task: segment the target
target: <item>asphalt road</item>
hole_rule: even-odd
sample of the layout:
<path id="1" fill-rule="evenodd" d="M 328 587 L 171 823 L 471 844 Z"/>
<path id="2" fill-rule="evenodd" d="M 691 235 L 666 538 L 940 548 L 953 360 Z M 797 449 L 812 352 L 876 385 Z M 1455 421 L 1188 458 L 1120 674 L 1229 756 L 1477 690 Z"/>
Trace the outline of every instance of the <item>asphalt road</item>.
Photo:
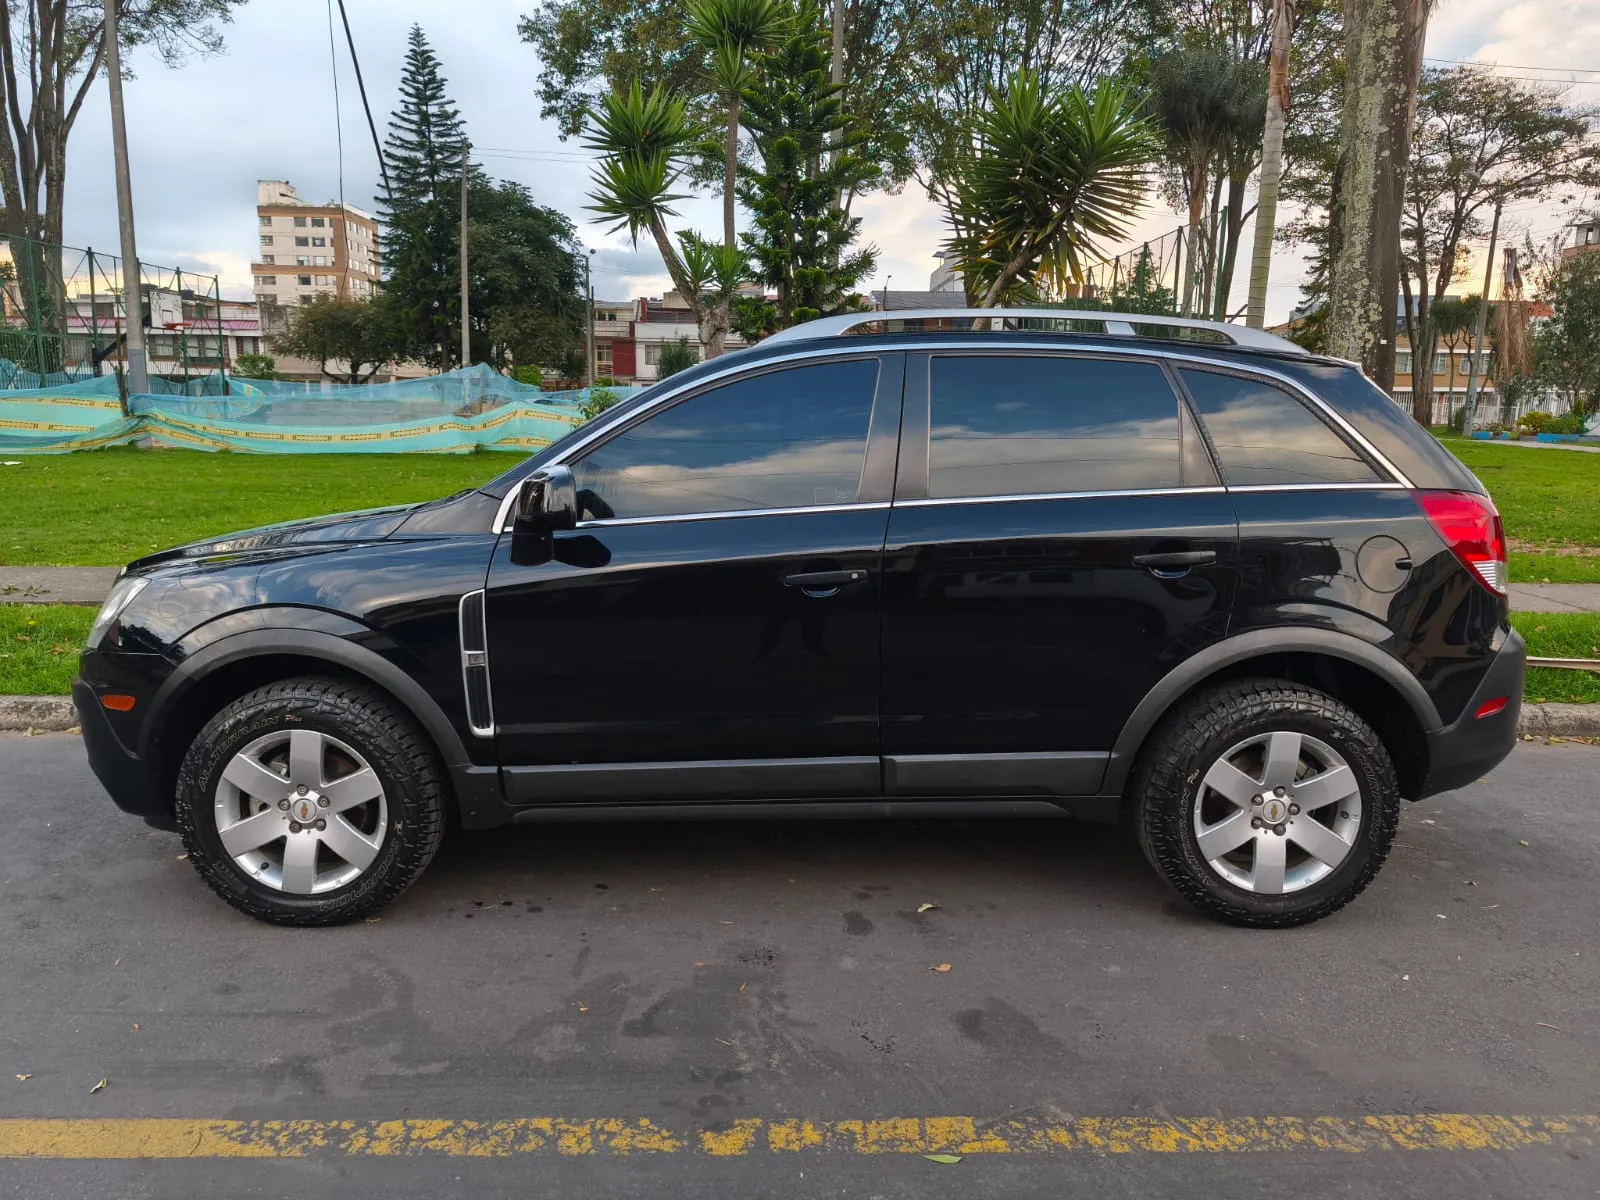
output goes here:
<path id="1" fill-rule="evenodd" d="M 1600 749 L 1526 744 L 1489 781 L 1406 810 L 1396 851 L 1376 884 L 1348 910 L 1306 930 L 1236 931 L 1200 920 L 1164 888 L 1118 829 L 1035 820 L 558 826 L 454 837 L 419 885 L 377 920 L 334 931 L 282 931 L 233 914 L 200 884 L 176 839 L 115 812 L 90 775 L 73 736 L 0 736 L 0 1143 L 43 1144 L 18 1118 L 68 1118 L 67 1143 L 93 1151 L 104 1119 L 350 1122 L 567 1118 L 600 1149 L 575 1156 L 551 1148 L 487 1160 L 434 1151 L 411 1157 L 351 1156 L 310 1145 L 306 1158 L 0 1160 L 0 1195 L 40 1200 L 71 1196 L 622 1196 L 1081 1197 L 1156 1196 L 1600 1196 L 1600 1135 L 1508 1149 L 1473 1149 L 1470 1134 L 1321 1150 L 1265 1121 L 1256 1147 L 1183 1153 L 1084 1142 L 1087 1117 L 1122 1117 L 1158 1131 L 1177 1119 L 1214 1118 L 1235 1134 L 1253 1118 L 1362 1120 L 1373 1114 L 1600 1114 Z M 968 1116 L 977 1128 L 1077 1129 L 1075 1143 L 1042 1152 L 970 1153 L 947 1165 L 881 1142 L 850 1121 Z M 675 1137 L 676 1151 L 620 1140 L 594 1117 Z M 808 1149 L 770 1149 L 768 1130 L 823 1129 Z M 748 1152 L 713 1158 L 701 1148 L 752 1127 Z M 937 1126 L 911 1123 L 914 1152 Z"/>

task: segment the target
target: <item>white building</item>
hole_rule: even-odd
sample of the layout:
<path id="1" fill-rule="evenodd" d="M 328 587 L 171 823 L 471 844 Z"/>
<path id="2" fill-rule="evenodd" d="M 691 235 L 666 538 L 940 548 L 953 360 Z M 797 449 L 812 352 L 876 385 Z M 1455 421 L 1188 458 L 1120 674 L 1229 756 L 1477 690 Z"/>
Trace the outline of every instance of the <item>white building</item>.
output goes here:
<path id="1" fill-rule="evenodd" d="M 254 292 L 268 326 L 274 326 L 270 311 L 306 303 L 318 295 L 331 294 L 361 298 L 371 297 L 380 274 L 379 228 L 373 216 L 353 206 L 331 202 L 318 206 L 302 201 L 289 181 L 259 180 L 258 185 L 258 252 L 252 267 Z"/>

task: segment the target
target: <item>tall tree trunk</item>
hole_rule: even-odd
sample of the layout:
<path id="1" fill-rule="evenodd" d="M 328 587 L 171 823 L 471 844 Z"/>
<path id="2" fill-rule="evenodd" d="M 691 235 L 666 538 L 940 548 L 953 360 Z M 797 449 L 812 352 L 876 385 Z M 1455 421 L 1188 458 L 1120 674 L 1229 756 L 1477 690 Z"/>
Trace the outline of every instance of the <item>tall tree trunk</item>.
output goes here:
<path id="1" fill-rule="evenodd" d="M 676 289 L 686 300 L 696 323 L 698 340 L 706 357 L 710 357 L 705 306 L 699 293 L 691 287 L 687 272 L 666 228 L 663 219 L 658 215 L 649 222 L 650 231 Z"/>
<path id="2" fill-rule="evenodd" d="M 736 246 L 736 196 L 735 192 L 738 160 L 738 139 L 741 102 L 739 95 L 735 92 L 728 99 L 728 116 L 725 145 L 725 171 L 723 205 L 724 245 L 731 247 Z"/>
<path id="3" fill-rule="evenodd" d="M 1247 309 L 1246 324 L 1252 328 L 1263 329 L 1277 206 L 1282 170 L 1284 128 L 1289 101 L 1289 60 L 1292 36 L 1293 0 L 1275 0 L 1269 67 L 1269 83 Z"/>
<path id="4" fill-rule="evenodd" d="M 1208 318 L 1214 306 L 1214 291 L 1221 250 L 1221 241 L 1224 231 L 1220 210 L 1224 178 L 1219 164 L 1215 172 L 1211 189 L 1208 223 L 1206 234 L 1206 251 L 1202 285 L 1196 308 L 1198 315 Z"/>
<path id="5" fill-rule="evenodd" d="M 1237 263 L 1238 249 L 1245 219 L 1244 200 L 1249 176 L 1230 175 L 1228 182 L 1228 199 L 1224 212 L 1225 218 L 1224 225 L 1226 236 L 1225 249 L 1219 269 L 1215 297 L 1214 319 L 1226 320 Z"/>
<path id="6" fill-rule="evenodd" d="M 1429 0 L 1345 0 L 1347 78 L 1341 137 L 1341 155 L 1344 165 L 1338 221 L 1339 247 L 1330 267 L 1327 345 L 1330 354 L 1360 361 L 1368 374 L 1386 391 L 1392 391 L 1397 298 L 1400 268 L 1400 225 L 1416 97 Z"/>
<path id="7" fill-rule="evenodd" d="M 1189 260 L 1183 281 L 1180 316 L 1191 317 L 1194 311 L 1196 269 L 1202 258 L 1201 230 L 1208 178 L 1206 162 L 1203 158 L 1199 162 L 1190 164 L 1188 184 L 1188 231 L 1186 240 Z"/>

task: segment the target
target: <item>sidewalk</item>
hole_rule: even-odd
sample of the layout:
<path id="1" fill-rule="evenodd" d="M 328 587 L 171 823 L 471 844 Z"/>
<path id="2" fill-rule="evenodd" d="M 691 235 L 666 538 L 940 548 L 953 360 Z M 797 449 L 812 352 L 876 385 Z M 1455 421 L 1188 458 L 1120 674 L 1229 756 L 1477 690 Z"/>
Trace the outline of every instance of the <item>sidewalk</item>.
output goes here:
<path id="1" fill-rule="evenodd" d="M 117 577 L 117 568 L 85 567 L 0 567 L 0 603 L 43 604 L 66 604 L 98 607 Z M 1515 611 L 1542 613 L 1600 613 L 1600 584 L 1514 584 L 1510 585 L 1511 608 Z"/>

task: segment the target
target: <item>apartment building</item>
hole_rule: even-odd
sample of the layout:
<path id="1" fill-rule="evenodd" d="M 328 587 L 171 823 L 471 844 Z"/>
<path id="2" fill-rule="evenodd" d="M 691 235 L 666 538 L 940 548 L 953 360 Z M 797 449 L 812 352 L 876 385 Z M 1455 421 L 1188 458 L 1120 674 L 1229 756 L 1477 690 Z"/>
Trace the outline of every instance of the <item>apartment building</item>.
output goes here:
<path id="1" fill-rule="evenodd" d="M 354 206 L 335 203 L 313 205 L 301 200 L 290 181 L 260 180 L 258 184 L 258 248 L 252 267 L 254 294 L 265 315 L 275 308 L 287 309 L 323 294 L 370 298 L 379 278 L 380 260 L 379 228 L 373 216 Z"/>

